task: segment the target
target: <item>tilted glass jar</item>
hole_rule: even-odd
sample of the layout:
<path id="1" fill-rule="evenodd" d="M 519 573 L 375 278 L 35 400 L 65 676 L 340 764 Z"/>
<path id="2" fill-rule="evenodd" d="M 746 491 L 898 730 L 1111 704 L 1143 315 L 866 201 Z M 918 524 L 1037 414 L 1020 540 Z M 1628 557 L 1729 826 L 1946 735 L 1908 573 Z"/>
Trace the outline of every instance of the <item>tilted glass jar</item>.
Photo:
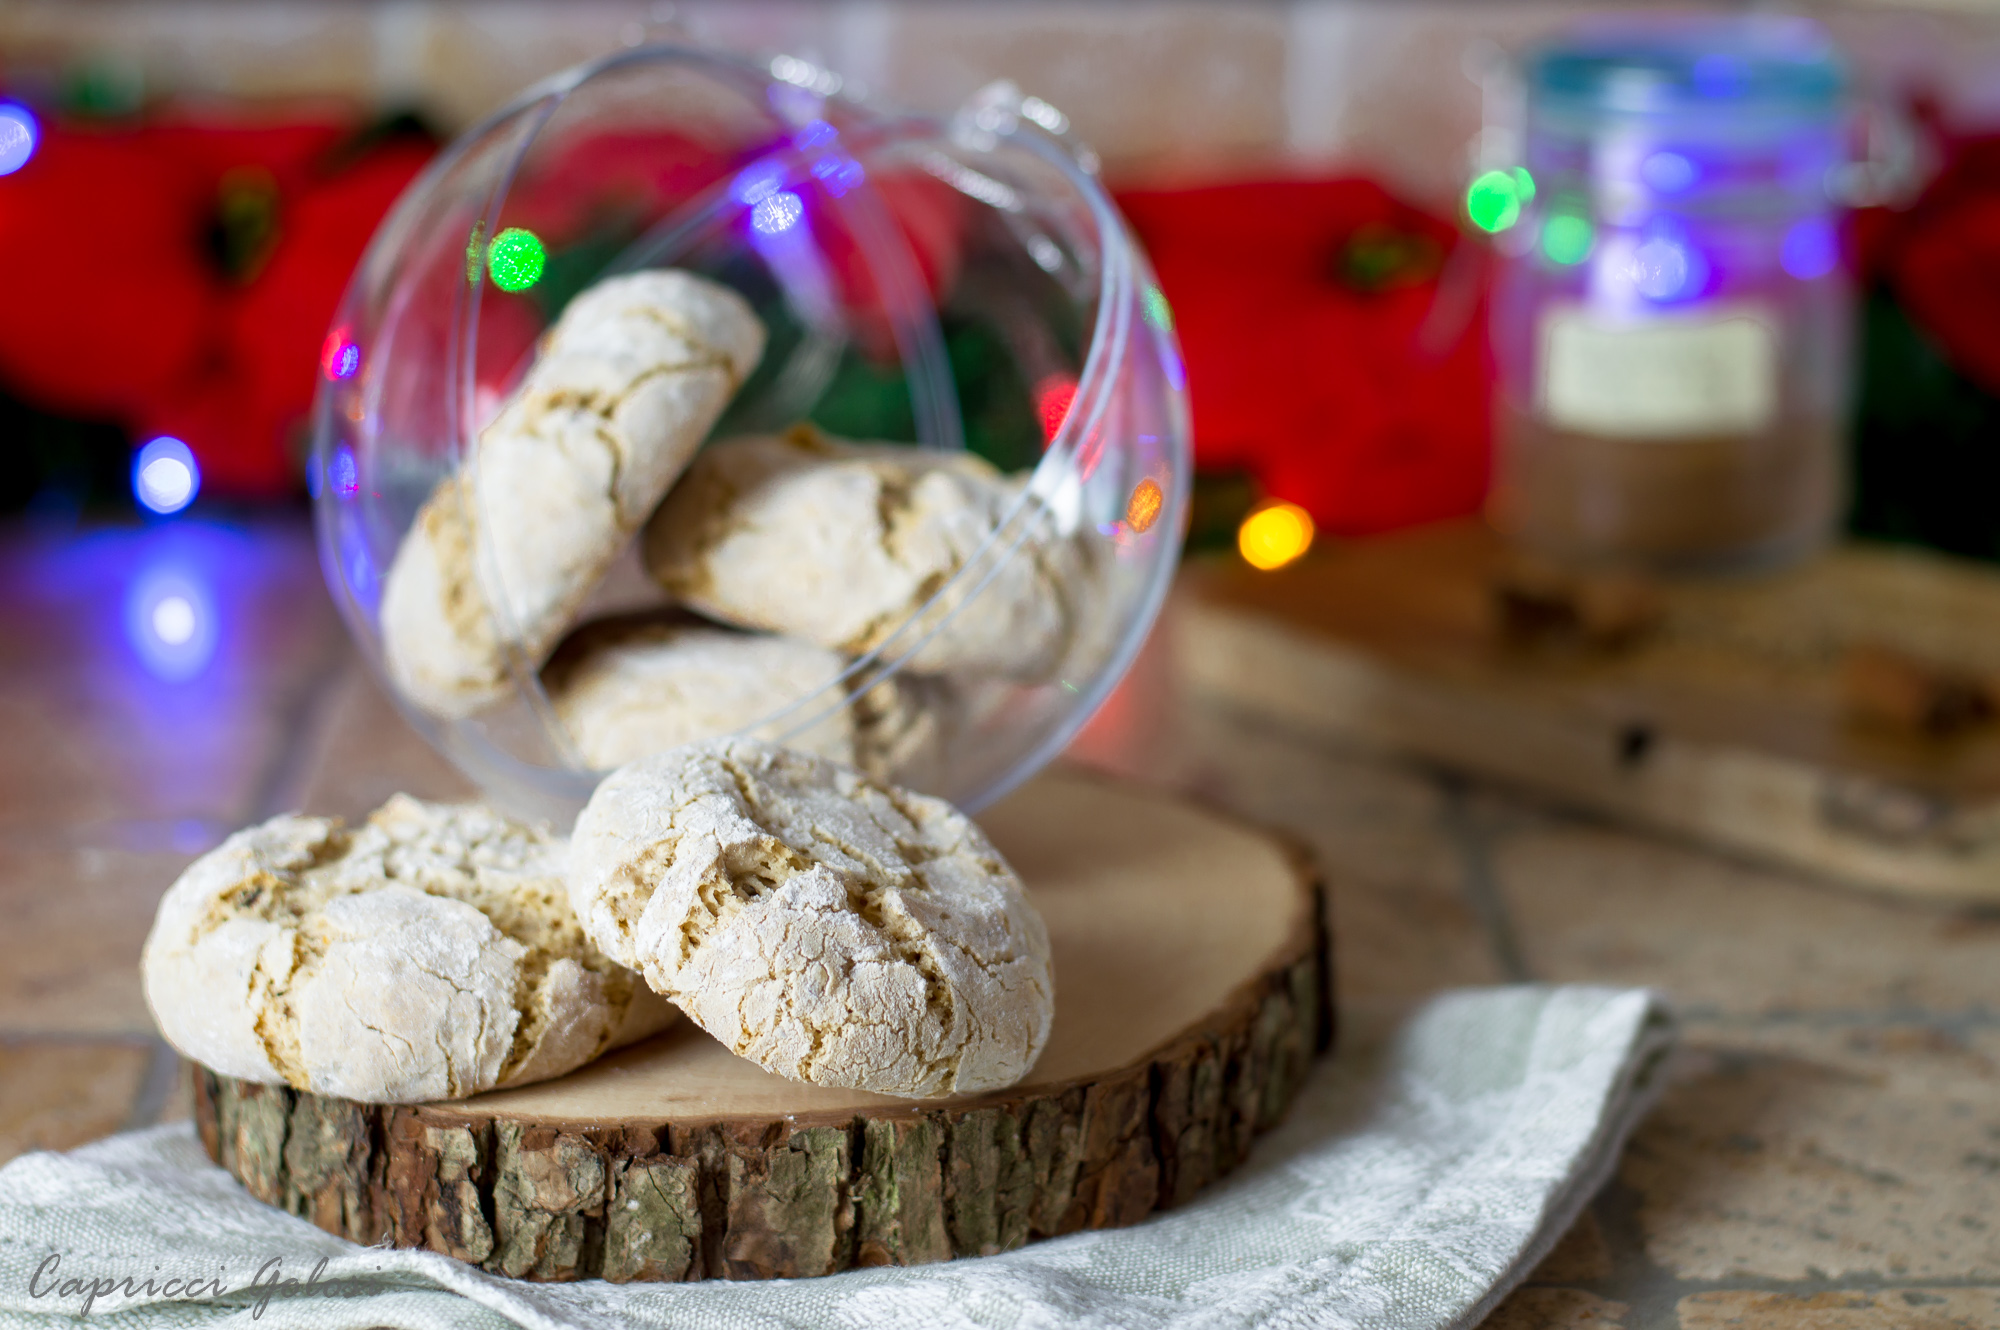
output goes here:
<path id="1" fill-rule="evenodd" d="M 1521 223 L 1503 235 L 1493 311 L 1499 463 L 1490 511 L 1497 526 L 1524 545 L 1565 560 L 1667 569 L 1725 568 L 1779 561 L 1816 548 L 1830 536 L 1844 502 L 1843 429 L 1850 375 L 1851 292 L 1838 241 L 1839 191 L 1849 120 L 1843 65 L 1820 27 L 1804 19 L 1760 17 L 1621 24 L 1587 30 L 1541 51 L 1529 61 Z"/>
<path id="2" fill-rule="evenodd" d="M 765 355 L 712 431 L 716 437 L 776 434 L 804 421 L 840 437 L 981 457 L 1006 501 L 952 571 L 862 648 L 804 644 L 825 666 L 765 710 L 724 722 L 692 711 L 701 734 L 745 733 L 796 745 L 900 723 L 886 776 L 976 811 L 1046 764 L 1099 707 L 1134 658 L 1163 602 L 1180 553 L 1192 464 L 1183 368 L 1169 308 L 1141 251 L 1059 110 L 998 83 L 947 119 L 892 114 L 845 95 L 838 76 L 792 56 L 757 62 L 696 48 L 662 44 L 622 51 L 549 80 L 456 141 L 407 191 L 374 236 L 327 338 L 310 474 L 326 579 L 363 652 L 412 723 L 499 804 L 560 822 L 572 818 L 603 774 L 553 700 L 555 660 L 506 610 L 527 600 L 534 561 L 501 552 L 537 548 L 452 481 L 476 474 L 478 437 L 524 380 L 539 344 L 574 294 L 604 279 L 647 269 L 680 269 L 736 291 L 767 330 Z M 428 504 L 453 500 L 467 541 L 451 604 L 500 651 L 505 687 L 460 712 L 444 710 L 400 685 L 388 661 L 385 589 Z M 630 531 L 561 624 L 576 648 L 627 617 L 692 615 L 644 571 Z M 1035 670 L 1004 672 L 985 659 L 932 667 L 922 648 L 953 625 L 1011 614 L 1060 626 Z M 704 626 L 746 643 L 757 624 Z M 1058 572 L 1013 577 L 1041 560 Z"/>

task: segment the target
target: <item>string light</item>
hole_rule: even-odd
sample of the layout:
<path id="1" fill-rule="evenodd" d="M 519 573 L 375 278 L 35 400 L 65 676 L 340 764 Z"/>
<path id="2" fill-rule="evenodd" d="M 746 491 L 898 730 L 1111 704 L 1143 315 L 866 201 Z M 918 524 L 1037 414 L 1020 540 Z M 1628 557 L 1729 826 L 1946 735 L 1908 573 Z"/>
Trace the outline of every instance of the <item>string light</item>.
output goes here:
<path id="1" fill-rule="evenodd" d="M 34 116 L 26 107 L 14 102 L 0 102 L 0 176 L 11 174 L 21 169 L 33 157 L 40 140 L 39 126 Z"/>
<path id="2" fill-rule="evenodd" d="M 359 491 L 359 480 L 357 463 L 352 449 L 343 443 L 334 450 L 328 464 L 328 481 L 336 497 L 343 499 L 353 499 Z"/>
<path id="3" fill-rule="evenodd" d="M 1535 197 L 1536 187 L 1532 176 L 1523 168 L 1489 170 L 1476 177 L 1468 188 L 1466 198 L 1467 215 L 1475 226 L 1489 234 L 1508 230 L 1519 221 L 1524 207 Z"/>
<path id="4" fill-rule="evenodd" d="M 1127 526 L 1133 533 L 1143 533 L 1156 522 L 1163 508 L 1164 498 L 1161 486 L 1151 478 L 1144 478 L 1135 487 L 1128 501 L 1125 518 Z"/>
<path id="5" fill-rule="evenodd" d="M 1035 388 L 1036 405 L 1045 440 L 1053 441 L 1060 429 L 1075 398 L 1077 387 L 1077 381 L 1070 375 L 1058 373 L 1047 376 Z"/>
<path id="6" fill-rule="evenodd" d="M 181 511 L 192 502 L 199 490 L 199 469 L 192 452 L 184 442 L 170 436 L 160 436 L 146 443 L 135 456 L 132 471 L 133 493 L 139 504 L 155 514 L 167 515 Z"/>
<path id="7" fill-rule="evenodd" d="M 505 291 L 516 292 L 528 289 L 540 280 L 546 264 L 546 255 L 542 243 L 534 233 L 522 228 L 507 228 L 495 236 L 488 249 L 488 270 L 496 286 Z"/>
<path id="8" fill-rule="evenodd" d="M 803 215 L 803 202 L 797 194 L 787 190 L 779 190 L 759 200 L 751 209 L 751 226 L 763 235 L 775 235 L 789 230 L 799 222 Z"/>
<path id="9" fill-rule="evenodd" d="M 157 601 L 151 610 L 150 623 L 152 631 L 162 644 L 169 647 L 183 646 L 192 640 L 198 628 L 198 615 L 191 601 L 185 595 L 169 594 Z"/>
<path id="10" fill-rule="evenodd" d="M 220 642 L 220 623 L 214 596 L 207 583 L 190 568 L 176 564 L 157 564 L 143 570 L 127 589 L 124 618 L 127 638 L 143 666 L 157 678 L 170 682 L 186 682 L 205 672 L 214 657 Z"/>
<path id="11" fill-rule="evenodd" d="M 361 361 L 361 348 L 351 339 L 346 328 L 339 328 L 330 333 L 323 344 L 321 362 L 323 371 L 328 378 L 334 380 L 346 380 L 352 378 L 358 371 Z"/>
<path id="12" fill-rule="evenodd" d="M 1560 213 L 1548 218 L 1542 229 L 1541 246 L 1544 256 L 1552 262 L 1564 266 L 1571 266 L 1580 263 L 1588 257 L 1594 245 L 1594 229 L 1589 219 L 1570 213 Z"/>
<path id="13" fill-rule="evenodd" d="M 1306 553 L 1313 541 L 1315 530 L 1312 518 L 1304 509 L 1288 502 L 1274 502 L 1258 509 L 1245 518 L 1238 531 L 1238 549 L 1244 559 L 1258 570 L 1270 571 L 1291 563 Z"/>
<path id="14" fill-rule="evenodd" d="M 1671 301 L 1697 293 L 1704 275 L 1700 261 L 1687 246 L 1670 237 L 1657 236 L 1641 242 L 1633 252 L 1628 271 L 1629 277 L 1636 291 L 1649 299 L 1661 302 Z"/>
<path id="15" fill-rule="evenodd" d="M 814 162 L 811 171 L 833 197 L 841 197 L 864 182 L 866 173 L 858 161 L 841 155 L 829 155 Z"/>

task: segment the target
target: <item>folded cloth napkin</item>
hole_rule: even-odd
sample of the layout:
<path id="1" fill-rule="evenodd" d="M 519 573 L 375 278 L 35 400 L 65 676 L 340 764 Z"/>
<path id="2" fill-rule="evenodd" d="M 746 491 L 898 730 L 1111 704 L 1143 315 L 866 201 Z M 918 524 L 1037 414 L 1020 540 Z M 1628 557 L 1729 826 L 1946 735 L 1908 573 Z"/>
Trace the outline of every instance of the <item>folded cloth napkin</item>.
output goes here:
<path id="1" fill-rule="evenodd" d="M 1349 1327 L 1385 1330 L 1475 1326 L 1546 1253 L 1606 1177 L 1658 1083 L 1672 1022 L 1646 991 L 1530 986 L 1449 993 L 1376 1028 L 1344 1031 L 1342 1050 L 1312 1077 L 1285 1122 L 1260 1142 L 1247 1165 L 1188 1204 L 1127 1229 L 1074 1234 L 994 1257 L 909 1268 L 872 1268 L 813 1280 L 682 1284 L 527 1284 L 495 1276 L 433 1253 L 359 1247 L 255 1201 L 206 1158 L 187 1123 L 129 1133 L 65 1154 L 30 1154 L 0 1169 L 0 1324 L 64 1324 L 85 1311 L 125 1327 L 239 1325 L 355 1330 L 371 1327 L 874 1327 Z"/>

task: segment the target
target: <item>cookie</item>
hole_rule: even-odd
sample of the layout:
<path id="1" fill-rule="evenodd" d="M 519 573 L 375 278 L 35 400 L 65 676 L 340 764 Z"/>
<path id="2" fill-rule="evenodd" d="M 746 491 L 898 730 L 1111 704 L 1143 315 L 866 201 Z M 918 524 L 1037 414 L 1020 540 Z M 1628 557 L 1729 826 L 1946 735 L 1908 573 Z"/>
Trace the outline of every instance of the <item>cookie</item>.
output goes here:
<path id="1" fill-rule="evenodd" d="M 493 421 L 482 430 L 466 466 L 442 482 L 423 505 L 386 575 L 379 622 L 389 675 L 404 695 L 431 714 L 449 718 L 470 715 L 507 695 L 510 652 L 538 666 L 561 637 L 626 540 L 651 513 L 763 353 L 765 330 L 740 296 L 724 287 L 680 271 L 645 271 L 607 279 L 574 298 L 546 336 L 539 357 Z"/>
<path id="2" fill-rule="evenodd" d="M 600 771 L 695 741 L 748 731 L 846 763 L 855 760 L 855 723 L 837 679 L 848 663 L 841 655 L 799 640 L 629 617 L 584 625 L 566 641 L 543 671 L 543 681 L 556 714 L 584 762 Z M 791 733 L 796 722 L 814 717 L 805 729 Z"/>
<path id="3" fill-rule="evenodd" d="M 957 710 L 955 691 L 943 679 L 896 677 L 874 684 L 850 702 L 840 677 L 850 662 L 840 654 L 790 637 L 746 634 L 639 613 L 585 624 L 565 640 L 541 675 L 552 706 L 582 761 L 602 771 L 688 743 L 744 733 L 855 766 L 878 778 L 895 780 L 932 771 Z"/>
<path id="4" fill-rule="evenodd" d="M 433 805 L 398 795 L 355 829 L 329 818 L 285 815 L 237 833 L 190 866 L 163 898 L 141 962 L 146 1000 L 162 1033 L 177 1050 L 225 1075 L 369 1102 L 414 1102 L 452 1098 L 556 1076 L 667 1025 L 673 1012 L 633 973 L 590 944 L 571 909 L 562 878 L 565 842 L 476 805 Z"/>
<path id="5" fill-rule="evenodd" d="M 790 1079 L 916 1098 L 985 1091 L 1014 1084 L 1029 1072 L 1047 1040 L 1054 1005 L 1048 932 L 1015 874 L 976 825 L 946 802 L 871 780 L 850 767 L 754 740 L 737 739 L 693 745 L 638 761 L 608 775 L 580 816 L 573 836 L 568 880 L 574 906 L 593 940 L 737 1054 Z"/>
<path id="6" fill-rule="evenodd" d="M 884 646 L 896 657 L 916 647 L 911 667 L 1039 682 L 1061 666 L 1073 633 L 1079 548 L 1073 540 L 1051 538 L 1045 521 L 1010 557 L 981 560 L 971 576 L 954 581 L 1020 501 L 1021 488 L 974 455 L 838 441 L 805 426 L 783 435 L 725 439 L 700 454 L 646 528 L 643 553 L 651 573 L 680 601 L 720 621 L 792 635 L 853 656 Z M 920 630 L 890 637 L 941 591 L 945 596 Z"/>

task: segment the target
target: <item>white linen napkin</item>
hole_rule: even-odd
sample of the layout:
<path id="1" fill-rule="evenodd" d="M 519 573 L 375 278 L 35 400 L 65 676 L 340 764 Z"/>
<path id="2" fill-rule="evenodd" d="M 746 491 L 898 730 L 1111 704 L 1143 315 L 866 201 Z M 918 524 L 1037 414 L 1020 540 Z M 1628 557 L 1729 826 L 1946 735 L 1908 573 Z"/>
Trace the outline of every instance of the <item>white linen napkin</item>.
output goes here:
<path id="1" fill-rule="evenodd" d="M 862 1269 L 814 1280 L 680 1284 L 528 1284 L 493 1275 L 434 1253 L 359 1247 L 254 1200 L 207 1158 L 186 1122 L 130 1133 L 69 1152 L 24 1155 L 0 1170 L 0 1325 L 61 1325 L 82 1314 L 125 1327 L 267 1326 L 298 1330 L 567 1328 L 1020 1327 L 1143 1328 L 1328 1327 L 1343 1330 L 1430 1330 L 1475 1326 L 1542 1258 L 1609 1174 L 1627 1135 L 1656 1092 L 1672 1021 L 1650 993 L 1575 986 L 1524 986 L 1446 993 L 1372 1035 L 1363 1030 L 1315 1073 L 1284 1123 L 1260 1142 L 1247 1164 L 1184 1206 L 1127 1229 L 1080 1233 L 1001 1255 L 919 1267 Z"/>

